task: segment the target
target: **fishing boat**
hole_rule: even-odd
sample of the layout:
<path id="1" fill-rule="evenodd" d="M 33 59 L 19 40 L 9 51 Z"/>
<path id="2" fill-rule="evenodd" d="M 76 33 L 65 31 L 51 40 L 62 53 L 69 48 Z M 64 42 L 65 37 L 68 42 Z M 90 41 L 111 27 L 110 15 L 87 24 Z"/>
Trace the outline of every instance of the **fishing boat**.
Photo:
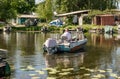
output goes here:
<path id="1" fill-rule="evenodd" d="M 47 52 L 51 54 L 59 52 L 74 52 L 80 49 L 84 48 L 84 47 L 87 42 L 87 38 L 83 37 L 85 38 L 79 39 L 75 37 L 73 37 L 71 41 L 62 40 L 62 41 L 54 39 L 55 38 L 48 38 L 45 42 L 43 46 L 44 53 L 45 52 Z"/>

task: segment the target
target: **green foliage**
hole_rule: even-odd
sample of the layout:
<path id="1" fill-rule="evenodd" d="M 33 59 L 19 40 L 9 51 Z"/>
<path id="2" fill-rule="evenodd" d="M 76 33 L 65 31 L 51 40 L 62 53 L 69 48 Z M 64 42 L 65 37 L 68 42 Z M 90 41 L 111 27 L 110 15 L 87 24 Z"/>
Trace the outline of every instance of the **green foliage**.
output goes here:
<path id="1" fill-rule="evenodd" d="M 41 27 L 33 26 L 29 27 L 12 27 L 12 31 L 40 31 L 41 29 Z"/>
<path id="2" fill-rule="evenodd" d="M 36 11 L 38 14 L 40 18 L 45 18 L 45 13 L 44 15 L 45 11 L 45 8 L 44 10 L 45 4 L 45 2 L 40 3 L 37 7 L 36 10 Z"/>
<path id="3" fill-rule="evenodd" d="M 111 11 L 107 9 L 103 11 L 99 10 L 92 10 L 89 12 L 89 16 L 92 16 L 104 14 L 109 14 L 110 12 Z"/>
<path id="4" fill-rule="evenodd" d="M 48 31 L 59 31 L 60 29 L 60 28 L 55 26 L 51 26 L 47 28 L 50 30 Z"/>
<path id="5" fill-rule="evenodd" d="M 56 9 L 58 13 L 62 13 L 74 11 L 79 10 L 89 9 L 92 10 L 99 10 L 103 11 L 107 9 L 113 9 L 117 8 L 118 4 L 117 6 L 118 2 L 117 0 L 73 0 L 75 1 L 71 0 L 56 0 Z"/>
<path id="6" fill-rule="evenodd" d="M 47 22 L 51 21 L 52 19 L 53 13 L 52 8 L 52 4 L 51 0 L 46 0 L 46 1 L 39 4 L 36 10 L 36 11 L 41 18 L 45 18 Z"/>
<path id="7" fill-rule="evenodd" d="M 26 13 L 32 13 L 30 12 L 34 11 L 35 4 L 34 0 L 0 0 L 0 9 L 1 9 L 0 13 L 0 17 L 3 21 L 8 22 L 6 21 L 12 18 L 15 18 L 17 15 L 17 13 L 23 13 L 21 14 Z"/>
<path id="8" fill-rule="evenodd" d="M 12 0 L 0 0 L 0 10 L 1 8 L 0 14 L 0 18 L 5 22 L 8 20 L 6 19 L 10 19 L 16 17 L 16 11 L 13 6 L 12 4 Z"/>
<path id="9" fill-rule="evenodd" d="M 45 5 L 45 12 L 46 20 L 49 21 L 52 19 L 53 12 L 52 11 L 52 4 L 51 0 L 46 0 Z"/>
<path id="10" fill-rule="evenodd" d="M 34 11 L 35 3 L 35 1 L 33 0 L 16 0 L 16 2 L 14 1 L 15 6 L 18 13 L 23 14 L 24 13 L 28 14 Z"/>

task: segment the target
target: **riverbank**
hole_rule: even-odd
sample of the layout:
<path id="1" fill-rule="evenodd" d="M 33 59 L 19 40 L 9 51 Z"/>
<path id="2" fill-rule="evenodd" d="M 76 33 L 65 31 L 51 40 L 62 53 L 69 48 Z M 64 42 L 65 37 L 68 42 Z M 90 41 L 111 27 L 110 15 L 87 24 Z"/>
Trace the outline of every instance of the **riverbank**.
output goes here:
<path id="1" fill-rule="evenodd" d="M 45 26 L 41 25 L 37 26 L 32 26 L 28 27 L 24 26 L 16 26 L 18 25 L 14 26 L 11 26 L 13 32 L 14 31 L 36 31 L 41 32 L 41 29 L 44 27 L 48 28 L 47 29 L 47 31 L 52 32 L 63 32 L 64 29 L 67 28 L 71 30 L 75 30 L 80 27 L 85 31 L 83 32 L 91 32 L 102 31 L 104 28 L 104 26 L 93 25 L 87 24 L 85 24 L 81 26 L 75 25 L 66 25 L 61 27 L 51 26 Z M 117 30 L 117 26 L 113 26 L 113 31 L 116 32 Z M 1 28 L 0 30 L 2 30 Z"/>

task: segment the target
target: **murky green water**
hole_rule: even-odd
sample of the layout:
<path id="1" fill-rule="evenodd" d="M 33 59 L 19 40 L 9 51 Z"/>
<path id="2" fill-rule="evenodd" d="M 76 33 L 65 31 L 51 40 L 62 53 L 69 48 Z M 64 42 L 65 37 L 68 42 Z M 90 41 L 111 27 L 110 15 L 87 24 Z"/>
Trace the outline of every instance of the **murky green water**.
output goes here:
<path id="1" fill-rule="evenodd" d="M 4 33 L 0 33 L 0 48 L 9 50 L 8 51 L 8 61 L 11 67 L 12 71 L 11 79 L 120 79 L 120 40 L 116 38 L 118 35 L 97 34 L 86 34 L 87 39 L 88 37 L 88 42 L 86 46 L 85 51 L 80 51 L 73 53 L 67 53 L 57 54 L 51 55 L 43 54 L 42 46 L 44 41 L 49 37 L 51 37 L 58 38 L 60 35 L 56 33 L 51 33 L 47 34 L 36 32 L 18 32 L 16 33 L 8 33 L 10 34 Z"/>

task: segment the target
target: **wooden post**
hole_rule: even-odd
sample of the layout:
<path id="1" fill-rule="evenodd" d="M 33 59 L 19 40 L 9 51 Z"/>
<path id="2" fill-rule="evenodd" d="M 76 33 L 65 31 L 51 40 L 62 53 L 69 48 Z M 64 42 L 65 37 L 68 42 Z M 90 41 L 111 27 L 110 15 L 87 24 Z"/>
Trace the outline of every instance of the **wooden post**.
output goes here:
<path id="1" fill-rule="evenodd" d="M 79 16 L 78 19 L 78 24 L 80 27 L 83 23 L 83 16 Z"/>

